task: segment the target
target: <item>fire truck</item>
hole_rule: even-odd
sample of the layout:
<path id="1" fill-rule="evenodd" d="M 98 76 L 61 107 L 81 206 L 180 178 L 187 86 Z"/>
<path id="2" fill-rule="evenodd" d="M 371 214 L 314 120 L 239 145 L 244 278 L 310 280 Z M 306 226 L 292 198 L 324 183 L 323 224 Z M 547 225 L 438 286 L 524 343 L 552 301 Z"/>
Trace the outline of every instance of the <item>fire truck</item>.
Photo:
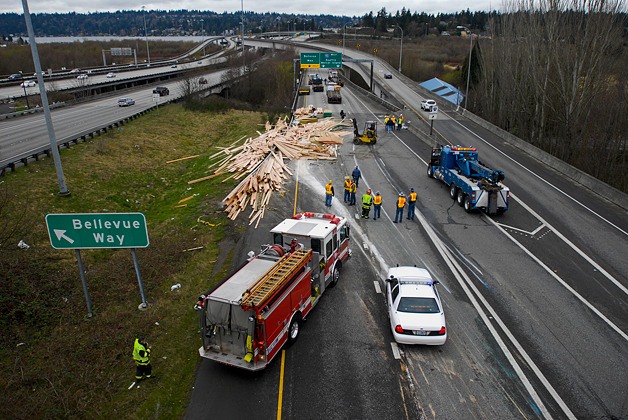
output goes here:
<path id="1" fill-rule="evenodd" d="M 221 363 L 253 371 L 264 369 L 280 351 L 285 344 L 292 344 L 298 337 L 302 323 L 327 289 L 336 285 L 339 281 L 341 268 L 350 255 L 349 242 L 350 227 L 346 218 L 330 214 L 305 212 L 285 220 L 271 230 L 274 244 L 263 245 L 260 254 L 249 253 L 249 260 L 233 274 L 207 293 L 200 296 L 195 308 L 200 312 L 202 346 L 198 349 L 201 356 Z"/>

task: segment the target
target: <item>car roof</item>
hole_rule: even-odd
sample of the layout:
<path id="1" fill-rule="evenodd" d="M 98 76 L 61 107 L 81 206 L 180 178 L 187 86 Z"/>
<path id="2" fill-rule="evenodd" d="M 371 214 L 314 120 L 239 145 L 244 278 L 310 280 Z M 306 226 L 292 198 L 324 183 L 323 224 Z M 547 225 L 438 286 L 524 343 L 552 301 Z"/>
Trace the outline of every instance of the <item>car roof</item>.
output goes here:
<path id="1" fill-rule="evenodd" d="M 435 298 L 435 292 L 433 286 L 433 280 L 429 273 L 426 269 L 411 266 L 391 267 L 388 272 L 388 279 L 392 276 L 400 280 L 400 284 L 399 288 L 401 296 L 420 297 L 426 297 Z"/>

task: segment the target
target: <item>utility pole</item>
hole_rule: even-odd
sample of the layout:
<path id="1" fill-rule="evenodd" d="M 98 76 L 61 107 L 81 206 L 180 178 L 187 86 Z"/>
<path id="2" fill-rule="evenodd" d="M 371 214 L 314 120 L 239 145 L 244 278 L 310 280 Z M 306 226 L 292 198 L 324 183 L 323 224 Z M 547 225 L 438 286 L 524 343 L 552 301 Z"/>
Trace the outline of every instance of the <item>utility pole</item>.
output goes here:
<path id="1" fill-rule="evenodd" d="M 144 6 L 142 6 L 143 13 L 144 27 L 145 33 L 145 37 L 147 52 L 147 57 L 148 63 L 150 66 L 150 58 L 149 45 L 147 35 L 147 31 L 146 20 L 145 11 L 146 7 Z"/>

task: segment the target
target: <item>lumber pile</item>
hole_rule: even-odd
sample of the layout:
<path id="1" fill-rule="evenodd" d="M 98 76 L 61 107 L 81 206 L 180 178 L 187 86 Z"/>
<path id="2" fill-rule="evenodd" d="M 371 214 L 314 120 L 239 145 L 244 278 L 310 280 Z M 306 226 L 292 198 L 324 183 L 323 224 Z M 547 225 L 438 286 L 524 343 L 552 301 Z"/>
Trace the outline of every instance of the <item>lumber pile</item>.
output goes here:
<path id="1" fill-rule="evenodd" d="M 227 147 L 221 149 L 209 157 L 213 162 L 209 168 L 213 170 L 213 174 L 187 182 L 191 184 L 222 175 L 231 174 L 222 181 L 230 179 L 241 179 L 240 184 L 229 193 L 223 201 L 229 218 L 234 220 L 247 206 L 251 207 L 249 224 L 255 223 L 256 228 L 263 215 L 273 192 L 283 190 L 283 181 L 293 174 L 283 160 L 312 159 L 336 159 L 337 149 L 343 142 L 342 137 L 350 133 L 348 124 L 328 118 L 306 125 L 290 125 L 282 118 L 274 125 L 266 122 L 264 134 L 259 132 L 257 137 L 248 138 L 241 144 L 242 139 Z"/>

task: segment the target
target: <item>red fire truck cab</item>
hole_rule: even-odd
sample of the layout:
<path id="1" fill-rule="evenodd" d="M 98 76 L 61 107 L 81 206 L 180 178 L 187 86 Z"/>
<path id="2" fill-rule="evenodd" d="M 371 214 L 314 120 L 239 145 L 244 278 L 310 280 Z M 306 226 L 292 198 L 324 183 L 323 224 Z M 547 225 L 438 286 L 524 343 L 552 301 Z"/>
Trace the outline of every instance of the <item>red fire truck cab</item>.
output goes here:
<path id="1" fill-rule="evenodd" d="M 201 356 L 215 361 L 249 370 L 259 370 L 265 368 L 285 344 L 293 342 L 297 339 L 302 322 L 316 304 L 326 289 L 337 284 L 343 262 L 349 257 L 349 227 L 346 218 L 328 214 L 302 213 L 284 221 L 272 229 L 274 245 L 264 245 L 261 252 L 252 258 L 232 275 L 206 294 L 200 296 L 195 309 L 200 311 L 201 334 L 203 343 L 199 350 Z"/>

